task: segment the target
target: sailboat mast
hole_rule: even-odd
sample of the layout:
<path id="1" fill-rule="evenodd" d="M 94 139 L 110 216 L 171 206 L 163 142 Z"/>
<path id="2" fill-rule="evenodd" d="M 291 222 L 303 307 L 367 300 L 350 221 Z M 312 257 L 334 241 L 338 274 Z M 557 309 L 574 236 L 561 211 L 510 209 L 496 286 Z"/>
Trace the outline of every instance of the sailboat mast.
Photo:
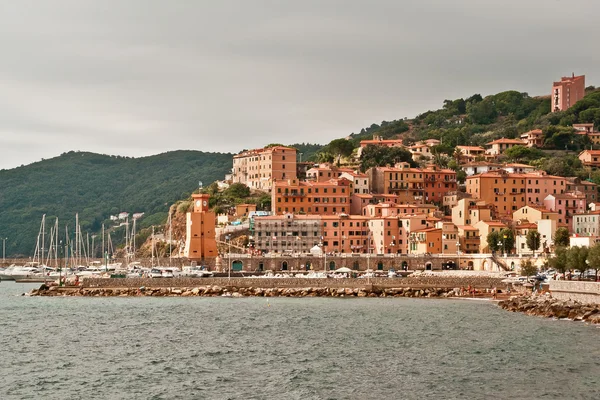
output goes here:
<path id="1" fill-rule="evenodd" d="M 154 266 L 154 226 L 152 226 L 152 230 L 151 245 L 151 264 L 153 268 Z"/>
<path id="2" fill-rule="evenodd" d="M 127 215 L 126 221 L 126 225 L 125 234 L 126 232 L 125 239 L 125 263 L 126 267 L 128 266 L 130 253 L 129 244 L 129 218 Z"/>
<path id="3" fill-rule="evenodd" d="M 102 258 L 105 259 L 105 239 L 104 224 L 102 224 Z"/>
<path id="4" fill-rule="evenodd" d="M 169 267 L 173 266 L 172 265 L 172 220 L 171 213 L 169 213 Z"/>
<path id="5" fill-rule="evenodd" d="M 75 236 L 75 261 L 76 265 L 79 265 L 79 228 L 78 213 L 76 213 L 76 217 Z"/>
<path id="6" fill-rule="evenodd" d="M 136 220 L 134 217 L 133 221 L 132 240 L 132 247 L 133 259 L 135 259 L 136 249 L 136 243 L 135 239 L 136 231 Z"/>
<path id="7" fill-rule="evenodd" d="M 44 263 L 45 251 L 45 226 L 45 217 L 46 215 L 44 213 L 42 220 L 42 236 L 41 249 L 40 264 L 42 264 Z"/>

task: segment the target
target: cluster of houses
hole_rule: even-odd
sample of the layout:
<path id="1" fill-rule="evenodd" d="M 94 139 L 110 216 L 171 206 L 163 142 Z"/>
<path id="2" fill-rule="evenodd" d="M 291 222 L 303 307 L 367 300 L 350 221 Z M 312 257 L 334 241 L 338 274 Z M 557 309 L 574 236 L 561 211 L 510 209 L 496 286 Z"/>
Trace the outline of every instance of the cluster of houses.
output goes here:
<path id="1" fill-rule="evenodd" d="M 307 252 L 316 245 L 331 253 L 399 254 L 404 255 L 429 253 L 466 254 L 489 253 L 488 233 L 509 229 L 515 234 L 515 253 L 552 252 L 554 233 L 560 227 L 567 228 L 572 235 L 572 243 L 579 245 L 591 245 L 600 239 L 600 210 L 597 185 L 579 178 L 554 176 L 526 164 L 498 162 L 504 152 L 515 146 L 539 147 L 543 145 L 543 131 L 536 129 L 522 134 L 519 139 L 503 138 L 487 143 L 486 148 L 475 146 L 457 146 L 456 156 L 467 176 L 464 188 L 459 188 L 455 171 L 426 163 L 433 157 L 431 148 L 441 143 L 435 138 L 404 147 L 401 139 L 384 139 L 378 136 L 360 142 L 359 155 L 368 146 L 403 147 L 411 152 L 413 160 L 420 162 L 423 167 L 415 168 L 406 163 L 368 169 L 364 173 L 352 168 L 342 168 L 329 165 L 298 162 L 297 149 L 284 146 L 275 146 L 245 151 L 234 156 L 232 173 L 227 178 L 228 182 L 245 184 L 252 189 L 271 192 L 271 209 L 269 215 L 257 214 L 255 205 L 248 204 L 238 205 L 237 216 L 249 217 L 254 249 L 264 252 L 289 253 Z M 572 127 L 579 134 L 588 136 L 593 143 L 600 143 L 600 133 L 595 130 L 593 124 L 576 124 Z M 561 98 L 563 91 L 569 91 L 570 78 L 553 86 L 557 111 L 568 105 Z M 578 156 L 588 166 L 600 166 L 600 150 L 585 150 Z M 537 230 L 541 237 L 539 249 L 529 249 L 526 243 L 527 232 Z M 574 75 L 572 81 L 579 86 L 581 82 Z"/>

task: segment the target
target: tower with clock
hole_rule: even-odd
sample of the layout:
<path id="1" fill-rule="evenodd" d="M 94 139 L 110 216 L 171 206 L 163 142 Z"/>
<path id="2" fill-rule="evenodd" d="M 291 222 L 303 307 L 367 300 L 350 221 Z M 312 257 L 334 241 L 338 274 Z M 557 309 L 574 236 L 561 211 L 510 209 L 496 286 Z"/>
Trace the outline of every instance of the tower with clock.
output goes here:
<path id="1" fill-rule="evenodd" d="M 209 210 L 209 202 L 210 196 L 207 194 L 192 194 L 193 204 L 193 211 L 187 213 L 186 224 L 186 235 L 185 256 L 192 261 L 202 261 L 208 258 L 216 258 L 218 254 L 215 234 L 216 220 L 215 213 Z"/>

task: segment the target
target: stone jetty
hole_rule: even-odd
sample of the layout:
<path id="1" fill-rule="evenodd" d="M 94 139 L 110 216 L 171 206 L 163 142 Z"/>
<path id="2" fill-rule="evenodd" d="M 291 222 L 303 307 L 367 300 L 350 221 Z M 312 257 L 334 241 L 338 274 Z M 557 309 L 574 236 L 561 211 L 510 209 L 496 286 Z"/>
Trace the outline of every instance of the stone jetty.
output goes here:
<path id="1" fill-rule="evenodd" d="M 513 296 L 506 300 L 501 301 L 498 303 L 500 307 L 506 310 L 514 312 L 521 312 L 528 315 L 560 319 L 568 319 L 576 321 L 583 321 L 595 324 L 600 324 L 600 304 L 587 304 L 571 300 L 565 301 L 552 298 L 548 293 L 543 295 Z"/>
<path id="2" fill-rule="evenodd" d="M 461 296 L 461 288 L 415 288 L 407 287 L 403 288 L 355 287 L 340 287 L 336 288 L 316 287 L 265 288 L 255 287 L 225 287 L 214 285 L 191 287 L 163 287 L 109 288 L 60 287 L 43 285 L 38 289 L 31 290 L 30 296 L 58 296 L 117 297 L 140 296 L 163 297 L 211 297 L 220 296 L 243 297 L 385 297 L 444 298 Z"/>

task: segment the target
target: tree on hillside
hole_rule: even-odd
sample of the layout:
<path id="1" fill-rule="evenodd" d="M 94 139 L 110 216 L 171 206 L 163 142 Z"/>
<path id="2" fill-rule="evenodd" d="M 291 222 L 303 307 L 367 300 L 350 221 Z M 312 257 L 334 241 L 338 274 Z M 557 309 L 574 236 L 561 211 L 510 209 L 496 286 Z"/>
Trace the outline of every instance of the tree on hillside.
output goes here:
<path id="1" fill-rule="evenodd" d="M 341 138 L 342 139 L 336 139 L 330 142 L 326 147 L 329 153 L 333 155 L 337 160 L 336 162 L 339 167 L 340 165 L 342 157 L 347 157 L 351 155 L 354 148 L 353 144 L 349 140 Z"/>
<path id="2" fill-rule="evenodd" d="M 595 281 L 598 281 L 598 272 L 600 269 L 600 244 L 597 244 L 592 247 L 589 250 L 587 258 L 587 268 L 595 271 Z"/>
<path id="3" fill-rule="evenodd" d="M 232 183 L 223 193 L 224 195 L 228 197 L 238 199 L 248 197 L 250 194 L 250 188 L 244 184 L 240 183 Z"/>
<path id="4" fill-rule="evenodd" d="M 555 231 L 554 238 L 554 246 L 557 247 L 568 247 L 570 243 L 570 241 L 569 237 L 570 237 L 568 229 L 564 227 L 560 227 Z"/>
<path id="5" fill-rule="evenodd" d="M 493 231 L 488 234 L 486 240 L 490 251 L 493 252 L 497 252 L 501 247 L 500 233 L 497 231 Z"/>
<path id="6" fill-rule="evenodd" d="M 412 159 L 412 154 L 406 149 L 398 147 L 387 147 L 372 145 L 367 145 L 362 151 L 360 159 L 360 170 L 363 172 L 372 167 L 391 165 L 400 162 L 408 162 L 412 167 L 416 167 L 416 163 Z"/>
<path id="7" fill-rule="evenodd" d="M 520 272 L 522 276 L 527 276 L 527 277 L 536 275 L 538 271 L 538 270 L 537 266 L 533 263 L 531 259 L 524 259 L 520 264 Z"/>
<path id="8" fill-rule="evenodd" d="M 489 95 L 484 100 L 477 103 L 467 105 L 467 113 L 469 118 L 473 123 L 480 124 L 490 124 L 496 120 L 497 116 L 497 112 L 492 99 Z"/>
<path id="9" fill-rule="evenodd" d="M 526 237 L 526 243 L 528 247 L 533 253 L 533 254 L 535 258 L 535 251 L 540 248 L 541 241 L 541 237 L 540 233 L 536 230 L 529 230 Z"/>
<path id="10" fill-rule="evenodd" d="M 543 156 L 544 154 L 542 151 L 536 148 L 531 148 L 524 146 L 514 146 L 504 151 L 503 156 L 510 160 L 515 161 L 520 161 L 537 159 Z"/>

